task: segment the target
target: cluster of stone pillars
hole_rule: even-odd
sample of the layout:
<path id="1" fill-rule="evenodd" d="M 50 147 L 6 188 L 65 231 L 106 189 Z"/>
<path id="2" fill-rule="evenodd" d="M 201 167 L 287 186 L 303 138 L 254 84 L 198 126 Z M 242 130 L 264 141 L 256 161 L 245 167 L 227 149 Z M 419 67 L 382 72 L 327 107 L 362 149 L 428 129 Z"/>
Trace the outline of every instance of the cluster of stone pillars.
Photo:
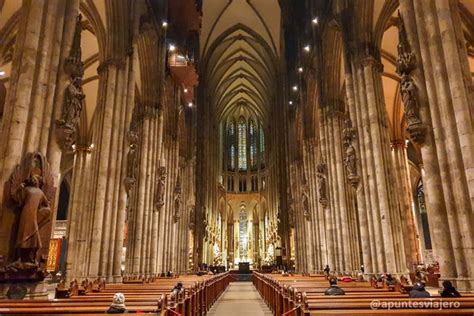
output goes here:
<path id="1" fill-rule="evenodd" d="M 54 186 L 59 187 L 61 151 L 55 137 L 55 120 L 60 118 L 63 102 L 63 98 L 68 79 L 64 69 L 65 60 L 69 55 L 75 29 L 75 23 L 79 5 L 79 1 L 71 1 L 43 2 L 27 1 L 23 2 L 21 9 L 22 16 L 18 26 L 9 83 L 5 106 L 0 128 L 0 200 L 2 204 L 0 208 L 0 255 L 6 260 L 11 252 L 11 229 L 14 225 L 15 213 L 3 204 L 8 198 L 5 194 L 4 186 L 12 175 L 14 169 L 25 157 L 28 153 L 39 152 L 47 158 L 54 177 Z M 47 249 L 48 243 L 42 245 Z"/>
<path id="2" fill-rule="evenodd" d="M 423 2 L 404 0 L 399 5 L 411 50 L 415 57 L 417 68 L 412 72 L 417 88 L 421 120 L 428 127 L 425 141 L 421 146 L 424 170 L 422 174 L 434 255 L 440 264 L 442 278 L 452 280 L 461 288 L 470 290 L 474 289 L 473 250 L 473 242 L 474 172 L 474 131 L 473 124 L 474 90 L 468 62 L 464 36 L 461 30 L 460 8 L 457 2 L 441 0 Z"/>
<path id="3" fill-rule="evenodd" d="M 319 105 L 319 140 L 305 139 L 306 156 L 303 170 L 289 175 L 299 174 L 302 190 L 317 191 L 318 195 L 310 194 L 311 216 L 310 231 L 307 222 L 297 219 L 296 224 L 297 235 L 305 234 L 309 231 L 311 235 L 310 243 L 295 241 L 302 256 L 297 255 L 298 269 L 303 271 L 320 270 L 325 263 L 338 272 L 357 269 L 363 263 L 367 274 L 386 272 L 405 275 L 420 259 L 418 235 L 413 216 L 413 203 L 405 139 L 390 139 L 388 118 L 385 107 L 381 75 L 382 67 L 377 54 L 363 36 L 356 35 L 358 28 L 353 24 L 349 30 L 344 19 L 342 27 L 345 73 L 344 79 L 345 105 L 338 111 L 331 107 Z M 416 96 L 405 94 L 407 86 L 400 88 L 405 106 L 405 112 L 410 140 L 420 146 L 423 162 L 422 179 L 425 190 L 429 222 L 435 258 L 440 264 L 442 279 L 451 279 L 462 289 L 472 289 L 473 272 L 470 264 L 473 254 L 473 172 L 473 91 L 458 3 L 445 0 L 425 1 L 402 0 L 400 4 L 401 20 L 410 47 L 401 50 L 416 61 L 416 67 L 408 72 L 416 86 Z M 422 128 L 413 132 L 409 116 L 419 110 Z M 346 128 L 345 120 L 349 122 L 355 133 L 349 144 L 345 144 Z M 313 259 L 308 261 L 309 248 L 315 248 Z M 300 205 L 301 210 L 296 217 L 304 218 L 304 206 Z M 320 79 L 327 82 L 330 75 L 323 74 Z"/>
<path id="4" fill-rule="evenodd" d="M 107 33 L 96 30 L 99 43 L 98 92 L 97 105 L 88 134 L 76 132 L 73 146 L 65 148 L 74 154 L 70 201 L 68 210 L 66 276 L 70 279 L 105 277 L 108 282 L 119 282 L 124 274 L 149 276 L 168 271 L 186 272 L 188 264 L 190 213 L 194 203 L 194 136 L 190 129 L 194 126 L 193 114 L 181 106 L 181 85 L 165 74 L 167 56 L 165 40 L 167 29 L 161 27 L 161 21 L 145 21 L 143 2 L 129 2 L 124 0 L 105 5 Z M 54 177 L 54 186 L 59 187 L 62 151 L 56 133 L 56 122 L 61 116 L 68 77 L 64 64 L 69 56 L 76 26 L 76 17 L 86 6 L 80 8 L 79 1 L 25 1 L 21 9 L 21 20 L 18 27 L 7 100 L 1 126 L 0 174 L 2 186 L 0 200 L 4 202 L 3 184 L 7 183 L 15 167 L 28 153 L 39 152 L 46 157 Z M 15 214 L 1 203 L 0 255 L 8 259 L 12 251 L 11 228 L 15 221 Z M 47 253 L 49 236 L 46 236 L 42 251 Z"/>

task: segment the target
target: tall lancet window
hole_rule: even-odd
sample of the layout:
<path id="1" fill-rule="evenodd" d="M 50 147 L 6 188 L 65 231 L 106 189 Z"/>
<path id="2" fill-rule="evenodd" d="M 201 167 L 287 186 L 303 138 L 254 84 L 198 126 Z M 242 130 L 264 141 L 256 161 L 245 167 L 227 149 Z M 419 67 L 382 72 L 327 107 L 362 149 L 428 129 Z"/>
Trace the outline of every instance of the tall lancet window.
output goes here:
<path id="1" fill-rule="evenodd" d="M 245 119 L 241 117 L 238 124 L 238 140 L 239 146 L 238 151 L 239 149 L 238 156 L 238 163 L 239 171 L 246 171 L 247 169 L 247 136 L 246 138 L 247 130 L 247 126 Z"/>
<path id="2" fill-rule="evenodd" d="M 257 144 L 257 128 L 254 121 L 251 118 L 249 121 L 249 131 L 250 151 L 250 159 L 251 169 L 256 171 L 258 163 Z"/>
<path id="3" fill-rule="evenodd" d="M 262 125 L 260 125 L 259 128 L 259 133 L 260 149 L 259 147 L 260 155 L 261 167 L 264 168 L 265 162 L 265 140 L 264 131 Z"/>
<path id="4" fill-rule="evenodd" d="M 235 170 L 236 164 L 236 154 L 235 129 L 236 129 L 235 125 L 235 121 L 231 121 L 228 126 L 227 135 L 228 151 L 227 166 L 228 170 L 233 171 Z"/>

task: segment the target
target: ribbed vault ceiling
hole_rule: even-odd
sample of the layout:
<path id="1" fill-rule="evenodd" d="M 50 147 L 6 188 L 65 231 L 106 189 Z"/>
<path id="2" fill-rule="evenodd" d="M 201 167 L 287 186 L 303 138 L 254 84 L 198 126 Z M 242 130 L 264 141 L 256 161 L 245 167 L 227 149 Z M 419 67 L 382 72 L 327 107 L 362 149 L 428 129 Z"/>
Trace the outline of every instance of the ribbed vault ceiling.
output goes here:
<path id="1" fill-rule="evenodd" d="M 225 3 L 220 0 L 205 0 L 203 8 L 203 24 L 201 36 L 201 44 L 202 60 L 201 77 L 205 83 L 206 93 L 215 110 L 219 121 L 224 120 L 243 107 L 263 121 L 268 115 L 269 109 L 273 102 L 273 97 L 276 87 L 276 47 L 275 38 L 279 39 L 279 20 L 280 12 L 277 0 L 260 0 L 256 1 L 244 0 L 232 0 Z M 272 7 L 271 14 L 265 10 Z"/>

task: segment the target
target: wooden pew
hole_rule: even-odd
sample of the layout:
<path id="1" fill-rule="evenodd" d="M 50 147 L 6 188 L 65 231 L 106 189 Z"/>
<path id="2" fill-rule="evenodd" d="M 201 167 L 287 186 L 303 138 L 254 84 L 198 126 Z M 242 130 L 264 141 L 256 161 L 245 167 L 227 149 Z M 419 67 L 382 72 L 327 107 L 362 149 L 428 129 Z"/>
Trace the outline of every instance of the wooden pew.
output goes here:
<path id="1" fill-rule="evenodd" d="M 212 276 L 184 276 L 173 279 L 148 279 L 148 282 L 137 284 L 129 283 L 101 285 L 98 281 L 97 291 L 93 291 L 94 282 L 87 282 L 83 283 L 85 295 L 79 295 L 75 293 L 68 298 L 51 300 L 17 301 L 10 300 L 0 301 L 0 314 L 64 314 L 65 312 L 77 314 L 87 314 L 104 313 L 110 305 L 114 294 L 121 291 L 125 296 L 125 304 L 129 312 L 156 313 L 163 315 L 171 315 L 173 310 L 184 316 L 205 315 L 217 298 L 226 288 L 230 279 L 228 273 Z M 184 289 L 176 296 L 170 292 L 177 282 L 183 283 Z M 73 287 L 78 283 L 73 281 Z"/>
<path id="2" fill-rule="evenodd" d="M 346 296 L 325 296 L 324 292 L 328 287 L 328 281 L 322 278 L 311 278 L 299 275 L 288 277 L 276 275 L 266 275 L 254 272 L 253 282 L 267 304 L 275 315 L 332 315 L 341 314 L 348 315 L 352 314 L 377 315 L 385 314 L 406 315 L 448 315 L 474 315 L 474 296 L 468 294 L 459 299 L 449 299 L 460 306 L 444 310 L 429 308 L 423 304 L 424 308 L 400 308 L 409 304 L 418 304 L 425 303 L 439 305 L 449 300 L 444 298 L 436 297 L 425 299 L 409 299 L 407 292 L 391 291 L 386 285 L 376 289 L 368 282 L 353 282 L 347 283 L 341 282 L 337 285 L 345 290 Z M 384 304 L 375 309 L 370 308 L 373 302 L 380 302 Z"/>

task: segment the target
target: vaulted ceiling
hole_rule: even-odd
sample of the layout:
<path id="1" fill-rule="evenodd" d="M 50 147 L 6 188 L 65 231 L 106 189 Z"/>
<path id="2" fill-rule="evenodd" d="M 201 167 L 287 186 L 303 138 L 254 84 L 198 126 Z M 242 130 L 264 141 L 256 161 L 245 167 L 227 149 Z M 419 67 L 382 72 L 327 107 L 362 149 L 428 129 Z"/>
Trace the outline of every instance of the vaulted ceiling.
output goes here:
<path id="1" fill-rule="evenodd" d="M 203 15 L 200 39 L 201 57 L 202 57 L 200 79 L 205 85 L 205 89 L 208 93 L 208 99 L 214 107 L 219 120 L 225 119 L 229 115 L 244 107 L 256 116 L 263 120 L 268 116 L 269 109 L 274 101 L 273 97 L 276 87 L 278 57 L 280 42 L 280 9 L 277 0 L 231 0 L 227 1 L 217 0 L 205 0 L 203 4 Z"/>

